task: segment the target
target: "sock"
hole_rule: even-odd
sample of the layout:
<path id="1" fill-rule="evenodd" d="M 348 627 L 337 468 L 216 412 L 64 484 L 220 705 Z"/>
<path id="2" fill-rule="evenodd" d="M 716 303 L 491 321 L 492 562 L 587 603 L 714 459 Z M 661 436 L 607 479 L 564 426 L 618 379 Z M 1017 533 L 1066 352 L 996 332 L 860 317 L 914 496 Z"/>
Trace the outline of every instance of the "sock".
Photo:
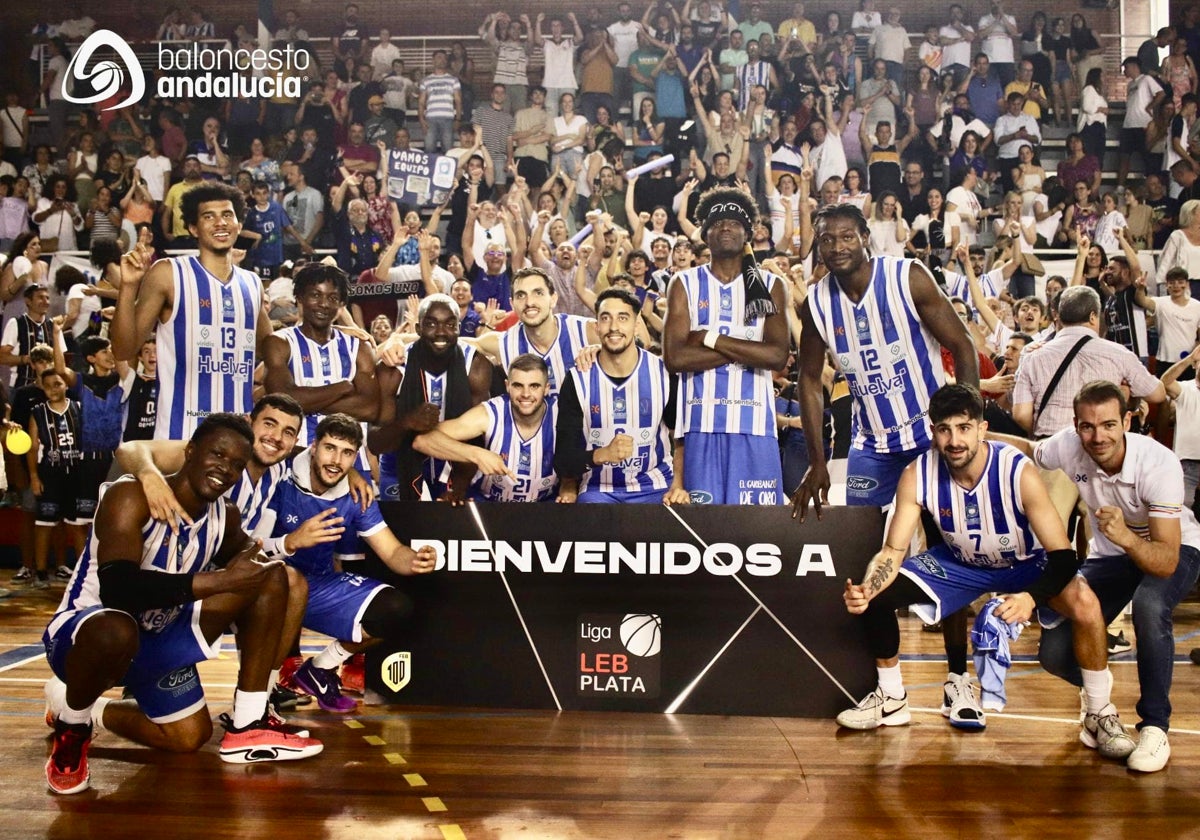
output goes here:
<path id="1" fill-rule="evenodd" d="M 238 688 L 235 692 L 233 708 L 233 724 L 235 729 L 242 729 L 262 719 L 265 713 L 268 700 L 268 691 L 256 692 L 244 691 Z"/>
<path id="2" fill-rule="evenodd" d="M 103 719 L 105 710 L 111 699 L 102 696 L 96 700 L 92 707 L 92 721 L 95 732 L 106 730 Z"/>
<path id="3" fill-rule="evenodd" d="M 1100 671 L 1081 669 L 1085 698 L 1086 713 L 1097 714 L 1105 708 L 1110 702 L 1111 689 L 1113 681 L 1111 671 L 1107 669 Z"/>
<path id="4" fill-rule="evenodd" d="M 878 683 L 886 695 L 895 699 L 903 698 L 905 694 L 900 665 L 889 667 L 883 667 L 877 666 Z"/>
<path id="5" fill-rule="evenodd" d="M 330 670 L 338 667 L 353 655 L 343 647 L 337 639 L 328 645 L 325 649 L 315 656 L 312 660 L 314 667 Z"/>
<path id="6" fill-rule="evenodd" d="M 280 669 L 276 668 L 271 671 L 269 677 L 267 691 L 268 695 L 274 690 L 278 683 L 280 675 Z"/>
<path id="7" fill-rule="evenodd" d="M 93 712 L 94 704 L 89 704 L 86 708 L 79 710 L 71 708 L 69 704 L 65 704 L 58 718 L 65 724 L 74 725 L 88 724 L 93 718 Z"/>

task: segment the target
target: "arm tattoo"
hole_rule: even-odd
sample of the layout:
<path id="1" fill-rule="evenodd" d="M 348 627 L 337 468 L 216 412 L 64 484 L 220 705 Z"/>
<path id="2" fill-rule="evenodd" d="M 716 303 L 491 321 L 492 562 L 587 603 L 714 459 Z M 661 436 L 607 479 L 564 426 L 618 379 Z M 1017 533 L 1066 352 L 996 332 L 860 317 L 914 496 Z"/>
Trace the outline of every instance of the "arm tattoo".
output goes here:
<path id="1" fill-rule="evenodd" d="M 886 582 L 891 575 L 893 564 L 892 558 L 887 558 L 877 565 L 869 577 L 867 583 L 868 590 L 872 593 L 877 593 L 882 591 Z"/>

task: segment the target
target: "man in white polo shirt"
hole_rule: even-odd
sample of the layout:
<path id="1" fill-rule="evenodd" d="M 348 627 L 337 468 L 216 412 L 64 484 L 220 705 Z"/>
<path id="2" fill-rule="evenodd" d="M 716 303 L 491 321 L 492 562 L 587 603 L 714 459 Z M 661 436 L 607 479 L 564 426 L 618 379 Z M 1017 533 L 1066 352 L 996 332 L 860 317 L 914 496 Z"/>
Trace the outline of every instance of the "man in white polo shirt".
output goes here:
<path id="1" fill-rule="evenodd" d="M 1171 753 L 1167 738 L 1171 711 L 1170 692 L 1175 651 L 1172 614 L 1176 605 L 1195 585 L 1200 568 L 1200 528 L 1192 511 L 1184 507 L 1183 471 L 1177 456 L 1161 444 L 1143 435 L 1129 434 L 1130 416 L 1123 391 L 1116 384 L 1100 380 L 1086 383 L 1074 398 L 1075 425 L 1031 446 L 1038 467 L 1064 470 L 1074 481 L 1087 508 L 1093 534 L 1087 559 L 1079 571 L 1099 598 L 1106 623 L 1113 621 L 1127 602 L 1133 600 L 1138 676 L 1141 694 L 1137 704 L 1139 744 L 1127 760 L 1127 768 L 1147 773 L 1164 769 Z M 1048 672 L 1081 686 L 1069 625 L 1065 622 L 1042 633 L 1039 661 Z"/>

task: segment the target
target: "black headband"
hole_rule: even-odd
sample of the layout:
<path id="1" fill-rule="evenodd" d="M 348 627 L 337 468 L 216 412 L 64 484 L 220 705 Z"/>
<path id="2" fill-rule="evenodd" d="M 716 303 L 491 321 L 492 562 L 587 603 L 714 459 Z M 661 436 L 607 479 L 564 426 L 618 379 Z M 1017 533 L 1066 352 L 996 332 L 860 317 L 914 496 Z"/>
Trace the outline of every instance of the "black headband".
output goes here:
<path id="1" fill-rule="evenodd" d="M 727 201 L 714 204 L 710 209 L 704 221 L 702 232 L 702 236 L 707 236 L 708 230 L 716 223 L 723 220 L 732 219 L 741 223 L 748 234 L 751 230 L 751 218 L 741 204 L 735 201 Z"/>

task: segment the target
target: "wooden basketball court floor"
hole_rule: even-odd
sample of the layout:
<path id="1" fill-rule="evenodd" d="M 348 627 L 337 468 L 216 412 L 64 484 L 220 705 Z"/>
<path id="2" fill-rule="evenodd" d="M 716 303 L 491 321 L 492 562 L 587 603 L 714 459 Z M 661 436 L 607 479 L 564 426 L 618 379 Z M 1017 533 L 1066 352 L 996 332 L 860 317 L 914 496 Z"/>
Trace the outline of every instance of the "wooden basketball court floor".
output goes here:
<path id="1" fill-rule="evenodd" d="M 902 619 L 906 679 L 915 711 L 912 725 L 871 732 L 840 732 L 832 720 L 364 706 L 353 716 L 335 716 L 310 707 L 293 715 L 326 744 L 324 754 L 306 761 L 243 767 L 222 764 L 216 753 L 217 736 L 197 755 L 169 755 L 138 747 L 104 732 L 91 748 L 92 790 L 62 798 L 47 793 L 42 770 L 49 744 L 43 718 L 42 684 L 49 674 L 39 637 L 62 592 L 59 587 L 40 592 L 13 589 L 0 604 L 0 838 L 292 838 L 341 840 L 472 838 L 1140 838 L 1200 837 L 1200 668 L 1187 661 L 1188 650 L 1200 641 L 1200 604 L 1185 602 L 1177 613 L 1172 758 L 1165 772 L 1139 776 L 1079 744 L 1077 691 L 1043 672 L 1033 660 L 1038 632 L 1031 627 L 1013 647 L 1024 659 L 1010 672 L 1008 712 L 990 715 L 986 732 L 952 731 L 937 711 L 945 671 L 940 634 L 921 633 L 915 619 Z M 228 710 L 237 663 L 231 646 L 224 657 L 200 666 L 213 714 Z M 1130 725 L 1138 688 L 1132 652 L 1114 658 L 1115 700 Z M 305 648 L 318 649 L 322 640 L 305 637 Z"/>

